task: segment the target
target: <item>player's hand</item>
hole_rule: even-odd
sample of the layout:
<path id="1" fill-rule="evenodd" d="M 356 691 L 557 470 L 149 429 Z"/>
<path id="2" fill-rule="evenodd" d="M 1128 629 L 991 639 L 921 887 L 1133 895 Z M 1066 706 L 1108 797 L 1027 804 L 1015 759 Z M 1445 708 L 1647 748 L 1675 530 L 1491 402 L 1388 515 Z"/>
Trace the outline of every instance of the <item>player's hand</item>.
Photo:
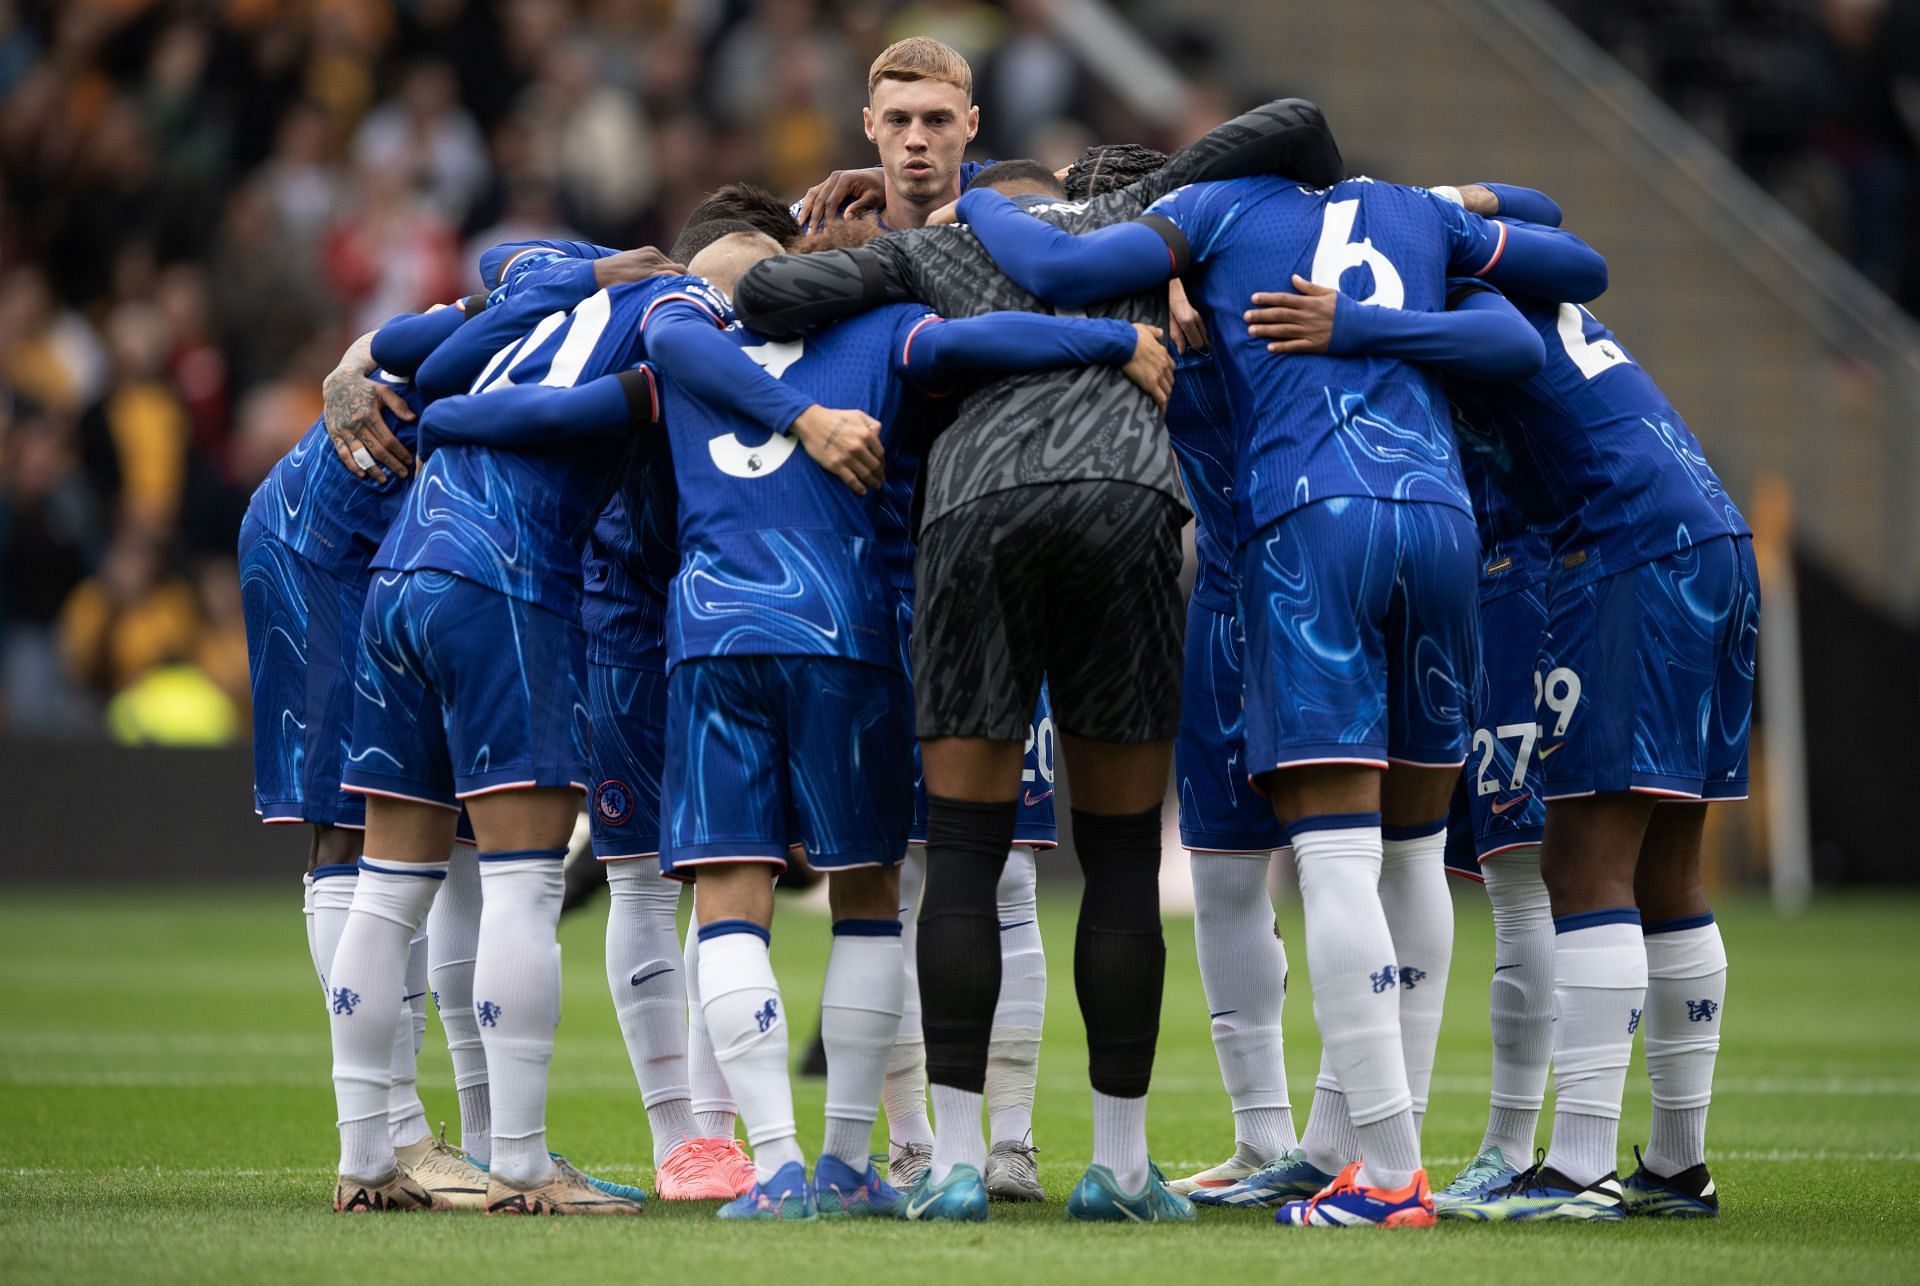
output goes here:
<path id="1" fill-rule="evenodd" d="M 1170 330 L 1175 347 L 1181 353 L 1196 349 L 1208 348 L 1208 338 L 1203 318 L 1190 302 L 1182 281 L 1177 277 L 1169 282 Z"/>
<path id="2" fill-rule="evenodd" d="M 1328 352 L 1340 292 L 1316 284 L 1295 273 L 1291 280 L 1297 293 L 1257 292 L 1251 298 L 1254 308 L 1242 314 L 1252 338 L 1268 340 L 1268 352 L 1283 354 Z"/>
<path id="3" fill-rule="evenodd" d="M 1165 334 L 1160 328 L 1133 322 L 1136 335 L 1136 346 L 1133 356 L 1122 369 L 1129 379 L 1155 400 L 1157 406 L 1164 409 L 1173 386 L 1175 372 L 1173 360 L 1166 347 Z"/>
<path id="4" fill-rule="evenodd" d="M 884 481 L 884 458 L 879 421 L 859 410 L 836 410 L 814 404 L 794 420 L 792 430 L 810 457 L 820 466 L 837 477 L 858 495 L 865 496 L 869 489 L 879 489 Z"/>
<path id="5" fill-rule="evenodd" d="M 870 168 L 834 171 L 821 183 L 810 188 L 801 199 L 797 220 L 802 231 L 815 231 L 833 217 L 855 218 L 867 212 L 881 210 L 886 202 L 883 170 Z"/>
<path id="6" fill-rule="evenodd" d="M 390 475 L 407 477 L 414 459 L 411 454 L 388 428 L 380 413 L 383 407 L 405 422 L 415 420 L 414 412 L 392 387 L 367 378 L 366 372 L 343 366 L 329 375 L 323 385 L 323 417 L 328 436 L 340 460 L 355 476 L 384 484 Z"/>
<path id="7" fill-rule="evenodd" d="M 953 225 L 958 223 L 958 201 L 956 200 L 937 209 L 928 216 L 925 226 L 936 226 Z"/>
<path id="8" fill-rule="evenodd" d="M 596 285 L 603 288 L 622 284 L 628 284 L 660 276 L 684 275 L 688 272 L 685 266 L 673 262 L 657 248 L 645 246 L 604 257 L 594 261 L 594 275 Z"/>
<path id="9" fill-rule="evenodd" d="M 1468 212 L 1485 217 L 1492 217 L 1500 213 L 1500 203 L 1496 194 L 1485 185 L 1477 183 L 1461 186 L 1456 189 L 1460 198 L 1460 203 Z"/>

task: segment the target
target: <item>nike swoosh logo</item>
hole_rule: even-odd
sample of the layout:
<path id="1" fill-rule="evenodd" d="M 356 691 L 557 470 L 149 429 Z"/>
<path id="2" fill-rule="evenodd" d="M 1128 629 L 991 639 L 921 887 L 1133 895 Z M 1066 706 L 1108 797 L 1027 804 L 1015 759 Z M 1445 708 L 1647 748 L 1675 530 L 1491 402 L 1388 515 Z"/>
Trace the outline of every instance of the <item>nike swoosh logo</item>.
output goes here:
<path id="1" fill-rule="evenodd" d="M 905 1216 L 908 1221 L 917 1220 L 930 1209 L 938 1198 L 938 1194 L 930 1192 L 925 1199 L 916 1204 L 913 1200 L 909 1199 L 905 1211 Z"/>
<path id="2" fill-rule="evenodd" d="M 1550 747 L 1540 749 L 1537 753 L 1536 758 L 1542 761 L 1550 757 L 1564 747 L 1567 743 L 1563 740 Z"/>
<path id="3" fill-rule="evenodd" d="M 1524 792 L 1518 796 L 1505 802 L 1495 802 L 1490 805 L 1491 811 L 1496 817 L 1502 815 L 1531 798 L 1530 792 Z"/>
<path id="4" fill-rule="evenodd" d="M 667 967 L 650 972 L 643 975 L 637 974 L 632 977 L 631 985 L 637 987 L 651 979 L 673 971 L 672 967 Z"/>
<path id="5" fill-rule="evenodd" d="M 1210 1019 L 1215 1019 L 1237 1013 L 1237 1010 L 1227 1010 L 1210 1013 Z"/>
<path id="6" fill-rule="evenodd" d="M 1054 791 L 1050 789 L 1036 797 L 1030 790 L 1023 791 L 1023 805 L 1030 808 L 1037 806 L 1053 796 Z"/>
<path id="7" fill-rule="evenodd" d="M 414 993 L 403 996 L 403 1001 L 409 1003 L 413 1000 L 426 995 L 428 993 L 424 992 Z"/>
<path id="8" fill-rule="evenodd" d="M 1031 919 L 1025 921 L 1013 922 L 1008 923 L 1004 922 L 999 924 L 999 928 L 1002 932 L 1015 928 L 1035 923 L 1035 920 Z"/>
<path id="9" fill-rule="evenodd" d="M 1521 967 L 1520 963 L 1512 963 L 1504 965 L 1496 965 L 1493 972 L 1498 973 L 1504 971 Z"/>

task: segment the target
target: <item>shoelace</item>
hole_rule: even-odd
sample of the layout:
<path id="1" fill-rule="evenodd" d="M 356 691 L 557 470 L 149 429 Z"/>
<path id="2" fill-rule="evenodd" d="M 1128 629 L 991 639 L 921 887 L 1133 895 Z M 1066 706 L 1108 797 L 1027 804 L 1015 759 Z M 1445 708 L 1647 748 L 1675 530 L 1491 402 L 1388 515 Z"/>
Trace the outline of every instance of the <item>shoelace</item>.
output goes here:
<path id="1" fill-rule="evenodd" d="M 1523 1171 L 1511 1182 L 1498 1192 L 1504 1195 L 1520 1196 L 1546 1193 L 1546 1187 L 1543 1176 L 1545 1168 L 1546 1153 L 1544 1149 L 1536 1149 L 1535 1164 Z"/>
<path id="2" fill-rule="evenodd" d="M 1356 1162 L 1344 1169 L 1327 1188 L 1309 1199 L 1302 1223 L 1311 1223 L 1319 1205 L 1323 1201 L 1336 1196 L 1360 1192 L 1357 1177 L 1360 1163 Z"/>
<path id="3" fill-rule="evenodd" d="M 1008 1152 L 1023 1155 L 1031 1162 L 1033 1157 L 1040 1151 L 1038 1147 L 1027 1142 L 1007 1144 L 1004 1149 Z"/>

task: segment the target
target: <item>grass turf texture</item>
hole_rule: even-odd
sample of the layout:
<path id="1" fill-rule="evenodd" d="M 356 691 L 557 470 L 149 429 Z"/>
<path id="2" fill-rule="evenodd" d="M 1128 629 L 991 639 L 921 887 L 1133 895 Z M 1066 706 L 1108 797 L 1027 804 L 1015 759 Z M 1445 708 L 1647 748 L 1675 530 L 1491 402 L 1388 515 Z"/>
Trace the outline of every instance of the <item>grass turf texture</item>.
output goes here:
<path id="1" fill-rule="evenodd" d="M 1203 1210 L 1196 1227 L 1092 1227 L 1065 1223 L 1062 1206 L 1090 1151 L 1090 1109 L 1071 976 L 1072 904 L 1055 896 L 1041 907 L 1052 973 L 1036 1118 L 1045 1206 L 999 1207 L 983 1227 L 832 1222 L 790 1227 L 720 1225 L 709 1206 L 652 1204 L 641 1219 L 507 1220 L 467 1216 L 337 1217 L 329 1211 L 335 1144 L 326 1022 L 305 949 L 296 886 L 279 894 L 7 892 L 0 919 L 0 1281 L 284 1281 L 755 1281 L 777 1263 L 796 1280 L 1230 1281 L 1263 1272 L 1309 1273 L 1307 1280 L 1472 1279 L 1498 1281 L 1914 1280 L 1920 1275 L 1920 1021 L 1909 964 L 1920 899 L 1887 895 L 1826 900 L 1801 919 L 1782 922 L 1757 903 L 1728 903 L 1721 912 L 1734 969 L 1709 1152 L 1726 1211 L 1718 1222 L 1587 1227 L 1458 1227 L 1406 1232 L 1279 1230 L 1265 1213 Z M 601 901 L 564 924 L 566 1003 L 552 1081 L 550 1141 L 596 1173 L 650 1185 L 646 1123 L 604 990 Z M 1210 1048 L 1188 919 L 1168 920 L 1168 988 L 1149 1124 L 1154 1153 L 1171 1176 L 1220 1160 L 1231 1148 L 1229 1113 Z M 1425 1144 L 1437 1187 L 1478 1142 L 1486 1107 L 1491 926 L 1481 893 L 1460 887 L 1458 949 Z M 776 926 L 775 961 L 796 1015 L 814 1008 L 829 942 L 823 917 L 786 903 Z M 1317 1060 L 1297 904 L 1281 913 L 1294 967 L 1287 1050 L 1296 1109 L 1304 1119 Z M 420 1081 L 431 1118 L 458 1121 L 438 1026 L 430 1025 Z M 1644 1076 L 1636 1063 L 1622 1133 L 1622 1174 L 1649 1117 Z M 797 1081 L 797 1107 L 809 1156 L 818 1147 L 822 1082 Z"/>

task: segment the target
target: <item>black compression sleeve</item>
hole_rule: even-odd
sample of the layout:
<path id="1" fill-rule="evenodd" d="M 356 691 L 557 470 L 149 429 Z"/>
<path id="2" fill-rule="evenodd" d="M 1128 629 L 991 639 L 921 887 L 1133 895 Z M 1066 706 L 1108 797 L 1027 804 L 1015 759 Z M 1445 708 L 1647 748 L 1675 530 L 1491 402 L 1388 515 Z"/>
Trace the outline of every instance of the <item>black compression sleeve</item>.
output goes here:
<path id="1" fill-rule="evenodd" d="M 1306 99 L 1278 99 L 1224 123 L 1175 155 L 1166 167 L 1128 189 L 1144 206 L 1178 187 L 1196 182 L 1272 174 L 1318 187 L 1327 187 L 1344 177 L 1344 164 L 1335 140 L 1319 107 Z"/>
<path id="2" fill-rule="evenodd" d="M 738 281 L 734 294 L 735 315 L 748 327 L 775 340 L 787 340 L 885 303 L 898 302 L 911 297 L 899 283 L 887 260 L 871 247 L 799 255 L 778 255 L 755 265 Z"/>

